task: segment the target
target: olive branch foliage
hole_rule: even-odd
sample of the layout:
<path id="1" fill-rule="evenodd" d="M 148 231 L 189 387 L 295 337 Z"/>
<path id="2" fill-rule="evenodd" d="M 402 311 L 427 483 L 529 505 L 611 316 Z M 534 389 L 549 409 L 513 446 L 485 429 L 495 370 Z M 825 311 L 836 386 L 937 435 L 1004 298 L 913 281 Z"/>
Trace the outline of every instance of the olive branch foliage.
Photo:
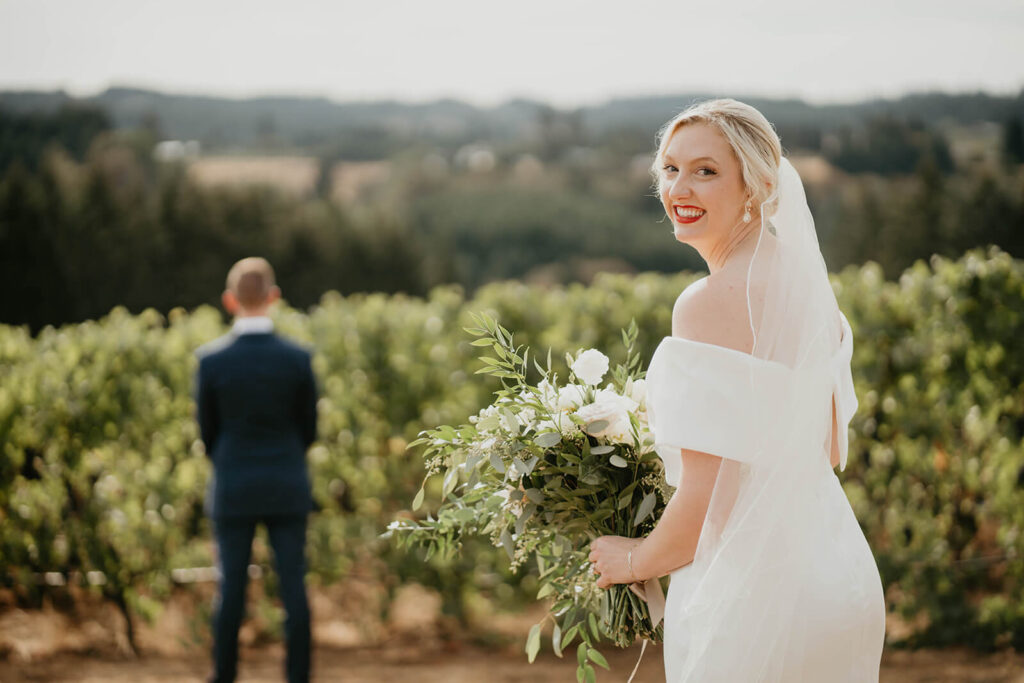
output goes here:
<path id="1" fill-rule="evenodd" d="M 577 639 L 578 681 L 595 681 L 595 666 L 609 667 L 597 646 L 604 641 L 624 648 L 639 638 L 661 641 L 662 625 L 652 625 L 646 603 L 624 585 L 598 589 L 588 558 L 590 542 L 601 535 L 642 536 L 650 532 L 664 507 L 666 496 L 662 467 L 637 411 L 630 412 L 630 439 L 621 444 L 593 436 L 608 425 L 602 420 L 586 424 L 571 411 L 559 411 L 550 398 L 559 385 L 549 351 L 543 366 L 528 349 L 514 344 L 512 333 L 486 314 L 473 314 L 474 327 L 464 329 L 477 338 L 470 343 L 495 354 L 481 357 L 483 366 L 475 372 L 496 377 L 502 382 L 490 413 L 460 426 L 443 425 L 423 432 L 409 448 L 422 447 L 428 476 L 442 476 L 441 505 L 424 519 L 394 521 L 388 531 L 404 544 L 424 546 L 428 555 L 454 556 L 466 536 L 483 535 L 505 550 L 513 570 L 519 570 L 532 558 L 536 565 L 540 587 L 536 598 L 550 601 L 547 616 L 530 629 L 525 649 L 531 663 L 540 650 L 542 626 L 551 621 L 551 647 L 559 657 Z M 610 371 L 611 385 L 621 394 L 629 383 L 645 376 L 635 347 L 638 331 L 635 321 L 621 334 L 627 360 Z M 531 364 L 543 380 L 534 386 L 526 378 Z M 413 511 L 422 507 L 426 491 L 422 486 L 413 501 Z M 595 387 L 584 387 L 583 405 L 594 400 Z M 574 358 L 567 353 L 566 362 L 571 368 Z"/>

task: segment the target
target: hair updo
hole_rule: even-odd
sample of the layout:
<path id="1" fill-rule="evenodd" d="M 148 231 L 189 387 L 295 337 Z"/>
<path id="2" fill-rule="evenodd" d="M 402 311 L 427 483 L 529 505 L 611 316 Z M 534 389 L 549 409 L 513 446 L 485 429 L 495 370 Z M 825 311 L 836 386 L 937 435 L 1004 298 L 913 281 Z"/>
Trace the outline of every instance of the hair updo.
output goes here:
<path id="1" fill-rule="evenodd" d="M 766 203 L 765 212 L 766 216 L 773 213 L 776 202 L 773 193 L 778 183 L 778 172 L 782 154 L 780 139 L 771 123 L 754 107 L 733 99 L 709 100 L 692 105 L 665 124 L 658 134 L 658 149 L 651 169 L 660 190 L 664 154 L 673 134 L 686 125 L 693 123 L 705 123 L 715 126 L 729 143 L 741 165 L 744 184 L 755 207 Z"/>

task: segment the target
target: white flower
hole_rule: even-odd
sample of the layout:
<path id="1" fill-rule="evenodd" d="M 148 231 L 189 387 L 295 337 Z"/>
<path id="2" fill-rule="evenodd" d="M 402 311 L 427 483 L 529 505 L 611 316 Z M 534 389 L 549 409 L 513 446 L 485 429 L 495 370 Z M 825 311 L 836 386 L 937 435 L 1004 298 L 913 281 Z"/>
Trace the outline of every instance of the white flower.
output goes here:
<path id="1" fill-rule="evenodd" d="M 531 427 L 536 418 L 536 411 L 532 408 L 527 407 L 520 410 L 520 411 L 516 416 L 520 425 L 525 428 Z"/>
<path id="2" fill-rule="evenodd" d="M 600 421 L 608 422 L 603 428 L 587 432 L 593 436 L 605 438 L 616 443 L 628 443 L 632 441 L 631 432 L 630 413 L 637 410 L 639 404 L 630 397 L 623 396 L 610 389 L 602 389 L 596 393 L 594 401 L 575 412 L 587 425 Z"/>
<path id="3" fill-rule="evenodd" d="M 574 410 L 582 405 L 585 397 L 585 388 L 578 385 L 567 385 L 558 391 L 557 402 L 557 407 L 558 411 Z"/>
<path id="4" fill-rule="evenodd" d="M 557 431 L 564 435 L 570 435 L 578 430 L 578 426 L 570 417 L 571 410 L 553 412 L 552 419 L 539 420 L 535 427 L 535 433 L 542 433 L 546 431 Z"/>
<path id="5" fill-rule="evenodd" d="M 548 419 L 544 419 L 537 422 L 535 426 L 535 432 L 540 433 L 547 431 L 560 431 L 558 426 L 554 420 Z M 560 416 L 556 415 L 556 419 Z"/>
<path id="6" fill-rule="evenodd" d="M 609 358 L 595 349 L 589 349 L 584 351 L 580 354 L 572 365 L 572 371 L 574 375 L 586 384 L 593 386 L 598 384 L 608 370 L 609 366 Z"/>
<path id="7" fill-rule="evenodd" d="M 625 394 L 633 400 L 640 406 L 644 406 L 646 402 L 647 384 L 645 379 L 632 380 L 631 378 L 627 380 L 625 388 Z"/>
<path id="8" fill-rule="evenodd" d="M 500 424 L 499 420 L 501 416 L 499 408 L 494 405 L 486 407 L 480 411 L 475 420 L 471 418 L 471 423 L 475 424 L 479 433 L 492 433 L 498 430 Z"/>
<path id="9" fill-rule="evenodd" d="M 545 378 L 539 383 L 537 388 L 540 393 L 540 399 L 543 404 L 549 407 L 553 406 L 557 400 L 559 391 L 557 387 L 551 383 Z"/>

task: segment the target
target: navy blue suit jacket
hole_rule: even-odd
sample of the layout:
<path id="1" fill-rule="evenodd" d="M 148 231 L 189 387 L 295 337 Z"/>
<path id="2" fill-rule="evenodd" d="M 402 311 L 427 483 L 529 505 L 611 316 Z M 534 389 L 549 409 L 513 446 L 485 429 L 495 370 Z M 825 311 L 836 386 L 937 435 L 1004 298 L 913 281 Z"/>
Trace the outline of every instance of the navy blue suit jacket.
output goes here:
<path id="1" fill-rule="evenodd" d="M 207 496 L 207 513 L 214 517 L 304 515 L 310 511 L 312 503 L 310 482 L 305 459 L 306 451 L 316 437 L 316 410 L 317 392 L 309 351 L 269 333 L 229 334 L 200 348 L 196 387 L 197 415 L 202 439 L 213 464 L 214 474 Z"/>

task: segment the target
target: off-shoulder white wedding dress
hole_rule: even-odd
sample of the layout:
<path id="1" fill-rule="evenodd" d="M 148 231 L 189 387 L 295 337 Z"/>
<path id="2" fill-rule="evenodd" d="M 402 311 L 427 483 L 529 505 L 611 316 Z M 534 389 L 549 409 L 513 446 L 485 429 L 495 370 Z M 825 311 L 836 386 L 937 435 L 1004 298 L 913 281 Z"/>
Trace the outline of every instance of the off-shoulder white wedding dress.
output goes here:
<path id="1" fill-rule="evenodd" d="M 884 636 L 885 610 L 881 583 L 874 558 L 829 460 L 832 398 L 835 402 L 842 468 L 847 458 L 847 426 L 858 405 L 850 372 L 852 336 L 847 319 L 840 314 L 842 331 L 828 363 L 796 363 L 796 368 L 727 348 L 668 336 L 659 345 L 648 370 L 648 404 L 658 452 L 664 462 L 668 484 L 679 485 L 682 463 L 679 448 L 719 455 L 723 460 L 693 563 L 673 572 L 666 605 L 664 654 L 667 682 L 877 682 Z"/>

